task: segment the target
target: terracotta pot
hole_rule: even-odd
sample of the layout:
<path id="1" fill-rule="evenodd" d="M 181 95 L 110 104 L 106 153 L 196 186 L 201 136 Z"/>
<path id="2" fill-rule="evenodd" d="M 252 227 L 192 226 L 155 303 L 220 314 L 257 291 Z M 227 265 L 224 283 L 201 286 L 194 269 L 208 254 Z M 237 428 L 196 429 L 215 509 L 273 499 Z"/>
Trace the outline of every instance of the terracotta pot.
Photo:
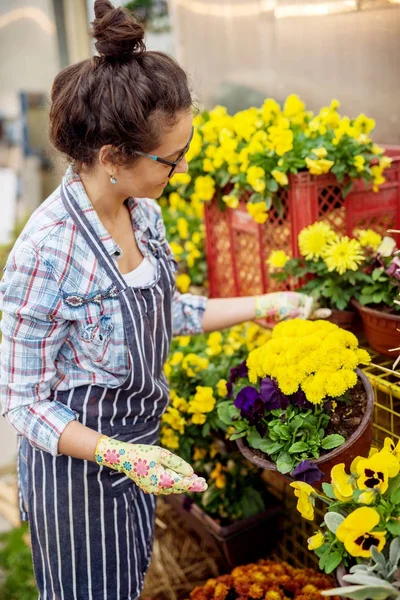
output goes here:
<path id="1" fill-rule="evenodd" d="M 362 455 L 366 455 L 370 447 L 372 440 L 372 420 L 374 401 L 374 394 L 372 386 L 369 380 L 361 370 L 357 369 L 357 373 L 367 393 L 367 404 L 365 413 L 359 426 L 353 433 L 340 447 L 336 448 L 317 459 L 310 459 L 310 462 L 315 463 L 324 474 L 324 478 L 315 485 L 330 481 L 330 472 L 334 465 L 338 463 L 345 463 L 346 469 L 349 469 L 351 463 L 356 456 Z M 237 440 L 237 444 L 242 454 L 251 462 L 261 468 L 275 472 L 281 475 L 278 471 L 275 463 L 254 453 L 253 449 L 248 446 L 243 438 Z M 289 475 L 284 475 L 285 478 L 291 479 Z"/>
<path id="2" fill-rule="evenodd" d="M 246 519 L 240 520 L 230 525 L 222 526 L 194 503 L 190 504 L 187 497 L 180 495 L 173 495 L 165 496 L 165 501 L 171 505 L 183 520 L 187 528 L 194 531 L 210 546 L 216 548 L 220 553 L 225 566 L 231 569 L 238 565 L 254 561 L 267 555 L 274 547 L 280 536 L 280 521 L 279 517 L 283 512 L 276 498 L 267 494 L 267 508 L 260 513 Z"/>
<path id="3" fill-rule="evenodd" d="M 332 315 L 328 318 L 326 320 L 335 324 L 342 328 L 358 335 L 362 332 L 362 323 L 359 315 L 357 311 L 351 310 L 340 310 L 332 309 Z"/>
<path id="4" fill-rule="evenodd" d="M 386 313 L 360 304 L 356 300 L 352 300 L 352 303 L 360 313 L 363 322 L 366 339 L 372 348 L 381 354 L 392 357 L 394 359 L 397 357 L 398 353 L 389 352 L 389 349 L 400 347 L 400 332 L 397 330 L 400 329 L 400 315 Z"/>

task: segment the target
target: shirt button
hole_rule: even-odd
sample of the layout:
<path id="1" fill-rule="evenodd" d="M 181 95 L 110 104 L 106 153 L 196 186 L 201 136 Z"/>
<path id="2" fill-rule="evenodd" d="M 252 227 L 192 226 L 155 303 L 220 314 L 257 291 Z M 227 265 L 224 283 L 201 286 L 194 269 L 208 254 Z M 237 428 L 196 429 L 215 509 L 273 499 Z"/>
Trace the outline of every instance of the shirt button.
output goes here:
<path id="1" fill-rule="evenodd" d="M 117 250 L 114 252 L 114 256 L 119 257 L 121 255 L 121 251 L 120 250 Z"/>

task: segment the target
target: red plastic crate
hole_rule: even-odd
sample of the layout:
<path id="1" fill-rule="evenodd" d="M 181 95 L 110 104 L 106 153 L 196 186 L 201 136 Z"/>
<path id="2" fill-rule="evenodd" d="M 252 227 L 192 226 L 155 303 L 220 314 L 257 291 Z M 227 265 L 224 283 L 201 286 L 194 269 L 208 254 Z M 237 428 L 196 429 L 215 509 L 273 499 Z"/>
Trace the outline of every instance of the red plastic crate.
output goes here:
<path id="1" fill-rule="evenodd" d="M 354 181 L 351 193 L 343 200 L 340 185 L 333 174 L 314 176 L 305 171 L 289 177 L 289 187 L 278 192 L 282 208 L 280 213 L 272 206 L 266 224 L 258 225 L 247 212 L 243 201 L 237 209 L 220 211 L 216 199 L 205 205 L 206 247 L 211 297 L 227 297 L 259 294 L 283 288 L 276 281 L 270 280 L 266 260 L 272 250 L 281 249 L 294 256 L 299 254 L 297 242 L 299 231 L 318 220 L 328 221 L 339 233 L 351 235 L 355 228 L 372 228 L 384 236 L 388 228 L 400 229 L 400 147 L 386 147 L 386 152 L 393 160 L 391 167 L 385 171 L 386 181 L 375 194 L 362 180 Z M 290 288 L 289 281 L 286 288 Z"/>

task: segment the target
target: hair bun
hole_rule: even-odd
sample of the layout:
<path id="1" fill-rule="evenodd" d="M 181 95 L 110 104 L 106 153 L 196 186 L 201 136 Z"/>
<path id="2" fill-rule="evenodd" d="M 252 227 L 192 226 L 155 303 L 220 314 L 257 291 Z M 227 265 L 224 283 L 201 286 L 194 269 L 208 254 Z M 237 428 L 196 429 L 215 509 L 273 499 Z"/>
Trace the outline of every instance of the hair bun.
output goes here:
<path id="1" fill-rule="evenodd" d="M 129 11 L 123 8 L 114 8 L 112 4 L 107 0 L 96 0 L 94 4 L 95 19 L 92 24 L 93 28 L 92 34 L 96 40 L 95 45 L 96 49 L 100 55 L 107 59 L 123 60 L 133 56 L 137 57 L 144 53 L 146 49 L 144 41 L 144 28 L 137 22 Z"/>

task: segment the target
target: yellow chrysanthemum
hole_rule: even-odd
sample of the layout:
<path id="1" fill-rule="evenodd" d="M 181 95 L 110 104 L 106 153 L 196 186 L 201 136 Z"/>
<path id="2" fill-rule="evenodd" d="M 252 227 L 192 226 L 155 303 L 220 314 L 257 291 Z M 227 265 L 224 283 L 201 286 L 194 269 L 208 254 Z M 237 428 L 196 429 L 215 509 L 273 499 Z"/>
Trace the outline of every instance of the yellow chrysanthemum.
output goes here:
<path id="1" fill-rule="evenodd" d="M 316 259 L 322 257 L 324 253 L 328 243 L 336 239 L 337 236 L 333 229 L 327 223 L 321 222 L 317 222 L 303 229 L 298 236 L 298 241 L 301 254 L 308 260 Z"/>
<path id="2" fill-rule="evenodd" d="M 267 260 L 268 266 L 273 269 L 279 269 L 283 268 L 290 259 L 290 257 L 282 250 L 274 250 L 276 251 L 272 251 L 268 259 Z"/>
<path id="3" fill-rule="evenodd" d="M 376 232 L 370 229 L 364 230 L 357 230 L 353 233 L 358 239 L 362 247 L 369 247 L 376 251 L 379 247 L 382 242 L 382 236 Z"/>
<path id="4" fill-rule="evenodd" d="M 346 236 L 343 236 L 337 240 L 330 243 L 324 251 L 324 259 L 329 271 L 336 271 L 340 274 L 344 274 L 347 270 L 357 271 L 360 265 L 365 259 L 360 242 L 354 239 L 351 239 Z"/>

